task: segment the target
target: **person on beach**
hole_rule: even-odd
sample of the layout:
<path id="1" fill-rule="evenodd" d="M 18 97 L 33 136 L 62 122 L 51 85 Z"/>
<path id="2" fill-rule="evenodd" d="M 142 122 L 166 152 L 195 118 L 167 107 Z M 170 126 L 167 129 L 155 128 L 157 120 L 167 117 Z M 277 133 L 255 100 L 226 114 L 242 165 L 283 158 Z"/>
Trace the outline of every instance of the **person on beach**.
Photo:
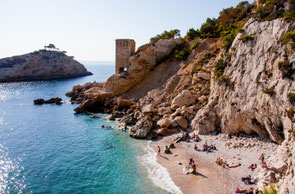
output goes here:
<path id="1" fill-rule="evenodd" d="M 248 168 L 252 170 L 253 171 L 257 168 L 257 164 L 251 164 Z"/>
<path id="2" fill-rule="evenodd" d="M 264 162 L 264 158 L 265 158 L 263 153 L 262 153 L 259 158 L 260 161 L 261 159 L 261 162 Z"/>
<path id="3" fill-rule="evenodd" d="M 196 143 L 194 146 L 194 150 L 197 151 L 198 149 Z"/>
<path id="4" fill-rule="evenodd" d="M 160 150 L 161 152 L 160 146 L 158 146 L 158 154 L 160 154 Z"/>

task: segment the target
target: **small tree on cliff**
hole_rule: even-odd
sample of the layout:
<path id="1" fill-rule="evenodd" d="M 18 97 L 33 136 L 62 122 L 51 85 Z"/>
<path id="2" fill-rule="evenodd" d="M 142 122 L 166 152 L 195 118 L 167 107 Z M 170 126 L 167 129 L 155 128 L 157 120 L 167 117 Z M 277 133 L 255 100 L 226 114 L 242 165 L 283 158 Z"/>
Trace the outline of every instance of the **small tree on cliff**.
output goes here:
<path id="1" fill-rule="evenodd" d="M 45 49 L 54 50 L 56 51 L 59 50 L 57 47 L 56 48 L 54 44 L 49 44 L 48 46 L 44 46 Z"/>

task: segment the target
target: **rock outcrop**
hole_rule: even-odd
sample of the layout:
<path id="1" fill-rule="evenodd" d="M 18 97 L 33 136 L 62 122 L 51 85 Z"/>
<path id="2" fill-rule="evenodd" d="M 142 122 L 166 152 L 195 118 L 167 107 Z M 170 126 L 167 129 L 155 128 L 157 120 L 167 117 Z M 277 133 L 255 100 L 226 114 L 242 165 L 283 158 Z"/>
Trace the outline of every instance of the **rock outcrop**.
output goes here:
<path id="1" fill-rule="evenodd" d="M 49 104 L 55 104 L 59 105 L 62 104 L 62 99 L 57 97 L 56 98 L 52 98 L 48 100 L 45 100 L 41 98 L 42 99 L 38 99 L 34 100 L 34 104 L 36 105 Z"/>
<path id="2" fill-rule="evenodd" d="M 75 77 L 91 75 L 82 64 L 75 60 L 71 57 L 67 56 L 64 52 L 40 50 L 35 52 L 23 55 L 6 58 L 0 59 L 0 82 L 23 81 L 44 80 L 53 79 L 57 79 Z"/>
<path id="3" fill-rule="evenodd" d="M 288 98 L 288 93 L 295 91 L 295 85 L 291 78 L 284 78 L 282 73 L 278 66 L 279 62 L 285 60 L 293 61 L 293 52 L 288 49 L 287 45 L 284 45 L 279 38 L 294 27 L 294 24 L 289 23 L 280 18 L 272 21 L 261 22 L 251 19 L 244 25 L 244 32 L 238 34 L 233 43 L 231 51 L 227 59 L 225 59 L 227 64 L 223 76 L 227 78 L 226 83 L 222 83 L 219 79 L 213 79 L 210 89 L 211 91 L 208 104 L 199 111 L 192 122 L 193 129 L 201 134 L 213 132 L 220 127 L 224 133 L 238 134 L 242 132 L 248 134 L 255 133 L 265 138 L 269 137 L 274 141 L 281 143 L 287 130 L 294 129 L 291 120 L 285 112 L 293 107 Z M 241 41 L 240 37 L 244 35 L 254 36 L 254 40 Z M 274 94 L 269 93 L 265 90 L 273 91 Z"/>
<path id="4" fill-rule="evenodd" d="M 116 95 L 122 94 L 126 92 L 133 87 L 140 83 L 149 72 L 158 65 L 161 60 L 170 54 L 174 49 L 177 45 L 177 42 L 182 40 L 169 39 L 161 40 L 157 41 L 154 45 L 150 45 L 140 48 L 140 52 L 138 52 L 134 55 L 129 58 L 129 67 L 126 73 L 116 74 L 112 75 L 107 81 L 105 85 L 105 89 L 110 92 L 115 96 Z"/>

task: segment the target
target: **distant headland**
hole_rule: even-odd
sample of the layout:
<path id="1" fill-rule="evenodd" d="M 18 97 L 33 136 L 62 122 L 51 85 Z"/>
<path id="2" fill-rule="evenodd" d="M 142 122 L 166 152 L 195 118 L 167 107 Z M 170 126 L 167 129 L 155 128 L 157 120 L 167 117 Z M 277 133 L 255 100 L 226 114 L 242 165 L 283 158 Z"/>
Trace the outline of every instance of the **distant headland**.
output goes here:
<path id="1" fill-rule="evenodd" d="M 48 44 L 42 49 L 27 54 L 0 59 L 0 82 L 25 81 L 44 80 L 59 79 L 84 76 L 88 75 L 92 75 L 92 73 L 87 71 L 84 65 L 75 60 L 73 56 L 67 56 L 65 51 L 61 51 L 52 44 Z"/>

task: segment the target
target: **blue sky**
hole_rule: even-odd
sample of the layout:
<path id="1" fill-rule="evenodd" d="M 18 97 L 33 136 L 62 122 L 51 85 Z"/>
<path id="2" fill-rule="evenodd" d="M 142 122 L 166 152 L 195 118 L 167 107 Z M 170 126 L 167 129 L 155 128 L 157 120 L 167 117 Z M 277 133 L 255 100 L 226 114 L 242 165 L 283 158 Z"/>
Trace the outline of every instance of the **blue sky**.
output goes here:
<path id="1" fill-rule="evenodd" d="M 45 44 L 52 43 L 61 49 L 66 51 L 80 61 L 115 61 L 115 39 L 120 38 L 130 38 L 136 41 L 137 47 L 149 42 L 150 37 L 154 36 L 161 33 L 165 30 L 180 29 L 183 36 L 190 27 L 197 28 L 205 21 L 207 17 L 217 17 L 219 12 L 224 8 L 237 5 L 241 0 L 177 0 L 80 0 L 0 0 L 0 58 L 27 53 L 42 48 Z"/>

